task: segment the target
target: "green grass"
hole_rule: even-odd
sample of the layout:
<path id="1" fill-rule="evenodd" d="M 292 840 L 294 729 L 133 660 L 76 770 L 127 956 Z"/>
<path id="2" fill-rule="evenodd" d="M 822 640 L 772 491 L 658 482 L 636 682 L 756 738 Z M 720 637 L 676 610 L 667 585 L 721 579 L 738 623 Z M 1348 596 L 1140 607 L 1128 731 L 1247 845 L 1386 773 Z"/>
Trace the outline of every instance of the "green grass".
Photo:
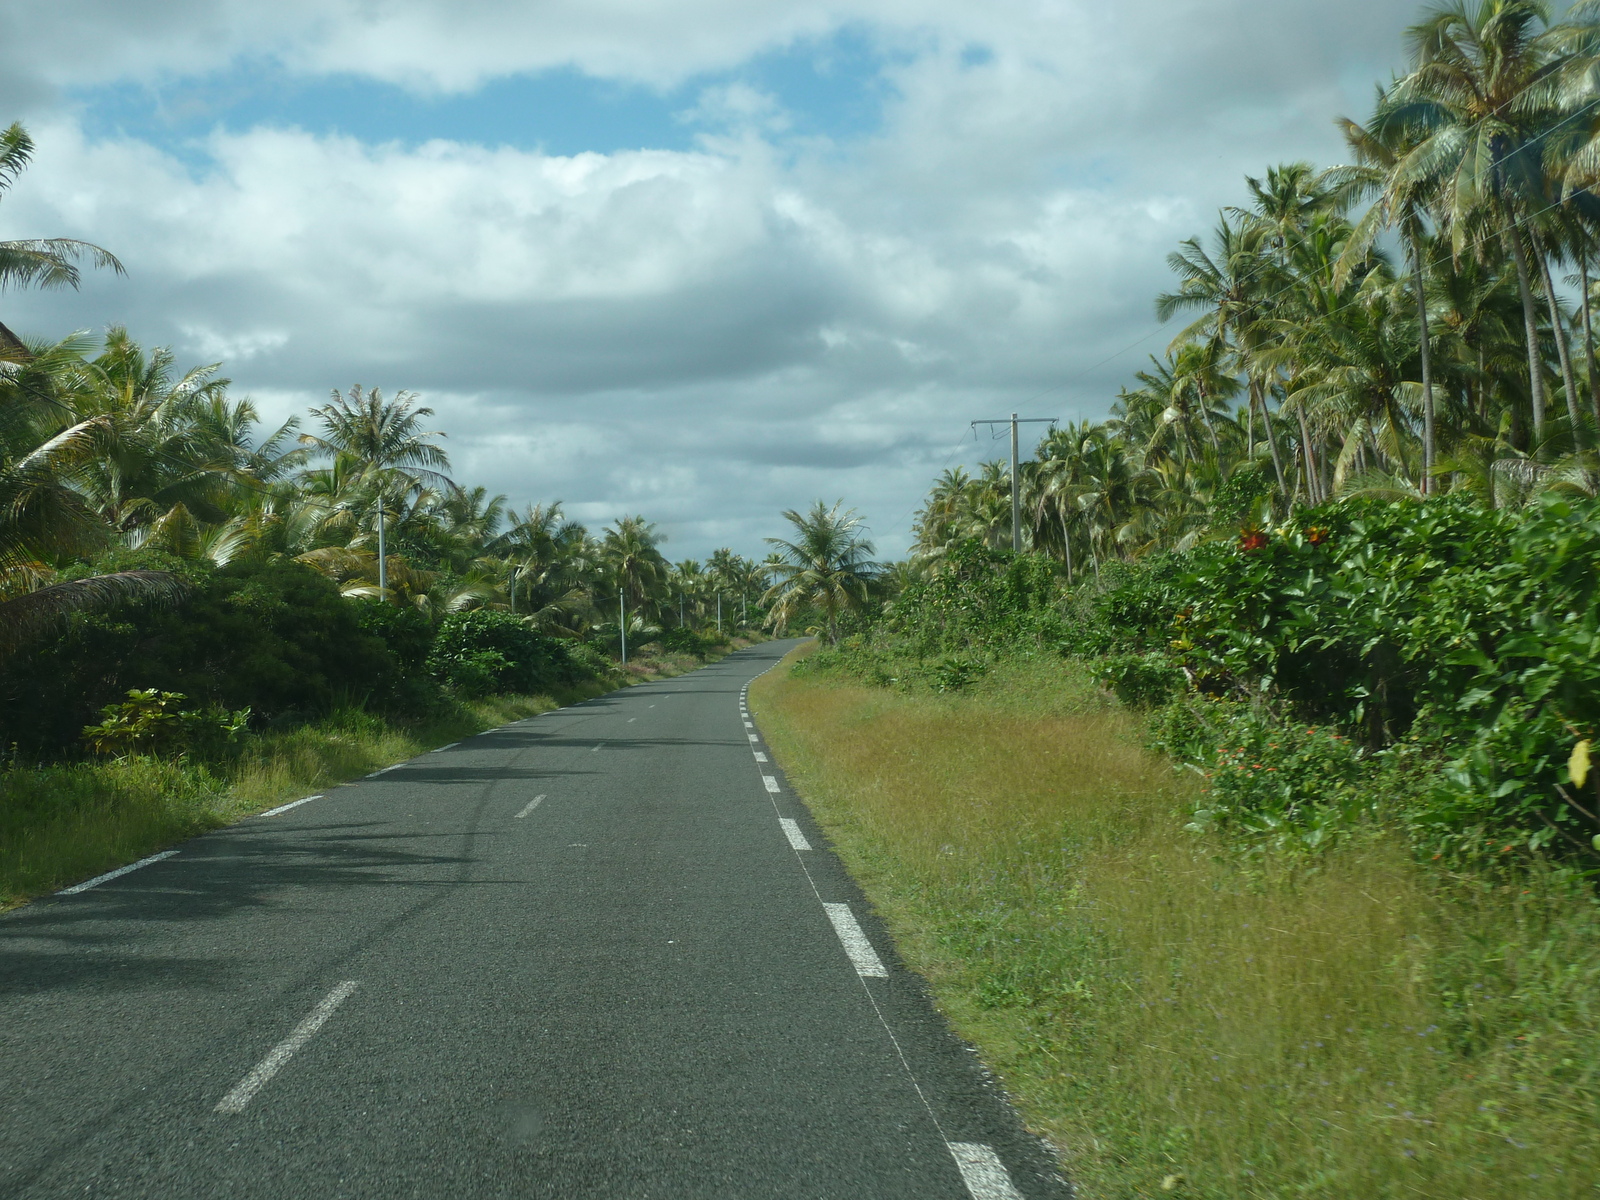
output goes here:
<path id="1" fill-rule="evenodd" d="M 505 696 L 455 704 L 445 713 L 425 721 L 397 724 L 358 709 L 343 710 L 317 723 L 250 737 L 235 760 L 220 765 L 137 757 L 111 761 L 13 767 L 0 774 L 0 909 L 92 876 L 200 833 L 317 789 L 342 782 L 488 728 L 558 706 L 548 696 Z"/>
<path id="2" fill-rule="evenodd" d="M 1600 1195 L 1600 919 L 1591 888 L 1548 870 L 1515 879 L 1443 875 L 1415 862 L 1397 837 L 1376 829 L 1315 860 L 1249 855 L 1181 831 L 1186 783 L 1142 747 L 1137 718 L 1106 703 L 1074 669 L 1054 660 L 1003 664 L 967 691 L 948 697 L 771 673 L 751 688 L 751 703 L 778 758 L 889 925 L 907 962 L 928 979 L 943 1010 L 1004 1080 L 1032 1127 L 1052 1140 L 1084 1197 L 1503 1199 Z"/>

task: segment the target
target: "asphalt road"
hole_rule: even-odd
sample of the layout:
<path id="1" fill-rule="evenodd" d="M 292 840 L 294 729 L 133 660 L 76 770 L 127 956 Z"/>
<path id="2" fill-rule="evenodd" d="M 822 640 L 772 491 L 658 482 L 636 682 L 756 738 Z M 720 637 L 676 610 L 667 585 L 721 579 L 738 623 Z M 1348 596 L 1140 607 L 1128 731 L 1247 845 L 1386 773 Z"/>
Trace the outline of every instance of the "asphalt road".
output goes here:
<path id="1" fill-rule="evenodd" d="M 1041 1145 L 1027 1135 L 968 1049 L 951 1036 L 775 766 L 743 713 L 743 688 L 793 643 L 756 646 L 688 676 L 632 688 L 480 735 L 287 809 L 182 844 L 170 856 L 92 887 L 36 902 L 0 920 L 0 1197 L 459 1197 L 1006 1200 L 1069 1196 Z"/>

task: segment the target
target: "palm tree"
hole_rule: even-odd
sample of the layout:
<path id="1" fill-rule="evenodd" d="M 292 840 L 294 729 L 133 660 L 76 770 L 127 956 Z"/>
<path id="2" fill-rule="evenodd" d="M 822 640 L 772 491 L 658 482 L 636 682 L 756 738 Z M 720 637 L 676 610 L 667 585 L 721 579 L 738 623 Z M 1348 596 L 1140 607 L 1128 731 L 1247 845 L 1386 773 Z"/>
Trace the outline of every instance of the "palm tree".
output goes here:
<path id="1" fill-rule="evenodd" d="M 302 444 L 329 456 L 346 456 L 358 464 L 364 478 L 376 486 L 376 506 L 378 588 L 386 591 L 388 576 L 385 537 L 385 509 L 394 496 L 414 492 L 429 481 L 447 492 L 456 487 L 442 472 L 450 466 L 445 451 L 426 439 L 445 436 L 439 432 L 420 429 L 422 418 L 434 415 L 432 408 L 416 407 L 417 394 L 401 390 L 392 401 L 386 401 L 376 386 L 365 393 L 358 383 L 344 396 L 334 389 L 330 403 L 312 411 L 323 422 L 324 435 L 301 434 Z"/>
<path id="2" fill-rule="evenodd" d="M 1542 0 L 1457 0 L 1435 10 L 1409 30 L 1414 69 L 1382 96 L 1371 127 L 1383 142 L 1410 146 L 1393 170 L 1393 190 L 1430 189 L 1440 197 L 1442 221 L 1451 232 L 1456 254 L 1466 251 L 1469 239 L 1482 230 L 1502 243 L 1514 264 L 1523 310 L 1534 440 L 1543 440 L 1546 394 L 1528 257 L 1530 248 L 1546 266 L 1532 217 L 1549 202 L 1542 135 L 1562 118 L 1563 85 L 1575 62 L 1566 32 L 1551 30 L 1549 8 Z"/>
<path id="3" fill-rule="evenodd" d="M 122 265 L 109 251 L 87 242 L 64 238 L 0 241 L 0 291 L 10 286 L 51 288 L 67 286 L 77 289 L 81 277 L 76 263 L 85 258 L 95 267 L 109 268 L 119 274 L 126 274 Z M 35 145 L 21 124 L 14 123 L 0 133 L 0 198 L 10 189 L 30 161 Z M 26 354 L 28 348 L 8 329 L 0 323 L 0 360 Z"/>
<path id="4" fill-rule="evenodd" d="M 657 599 L 667 580 L 669 569 L 667 562 L 657 547 L 664 539 L 642 515 L 618 518 L 604 534 L 601 551 L 602 560 L 616 585 L 627 598 L 631 612 L 640 613 Z"/>
<path id="5" fill-rule="evenodd" d="M 844 511 L 842 499 L 829 508 L 819 499 L 805 515 L 791 508 L 782 514 L 794 528 L 793 539 L 765 538 L 776 550 L 778 561 L 768 560 L 776 580 L 762 599 L 772 605 L 769 622 L 782 629 L 806 607 L 820 608 L 825 616 L 828 643 L 837 645 L 839 614 L 866 603 L 869 584 L 879 569 L 871 557 L 875 547 L 863 537 L 864 521 L 853 509 Z"/>
<path id="6" fill-rule="evenodd" d="M 1356 227 L 1340 259 L 1338 283 L 1348 276 L 1358 256 L 1364 262 L 1380 227 L 1398 227 L 1410 253 L 1417 318 L 1423 410 L 1421 491 L 1425 496 L 1430 490 L 1437 454 L 1436 419 L 1427 291 L 1427 273 L 1423 255 L 1427 193 L 1424 183 L 1400 169 L 1411 147 L 1406 126 L 1392 122 L 1371 130 L 1343 117 L 1337 122 L 1360 165 L 1337 173 L 1346 193 L 1376 194 L 1377 200 Z M 1382 109 L 1386 98 L 1380 90 L 1379 105 Z"/>

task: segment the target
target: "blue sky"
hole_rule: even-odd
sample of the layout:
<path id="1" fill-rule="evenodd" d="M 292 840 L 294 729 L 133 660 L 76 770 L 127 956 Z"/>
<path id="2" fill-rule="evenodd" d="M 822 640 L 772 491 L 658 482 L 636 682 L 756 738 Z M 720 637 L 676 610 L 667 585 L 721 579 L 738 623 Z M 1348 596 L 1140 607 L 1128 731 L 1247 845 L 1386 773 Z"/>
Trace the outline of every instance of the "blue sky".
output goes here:
<path id="1" fill-rule="evenodd" d="M 563 155 L 638 149 L 691 150 L 703 134 L 719 130 L 717 117 L 696 110 L 706 90 L 741 85 L 771 99 L 783 117 L 782 126 L 769 132 L 779 140 L 823 139 L 842 147 L 880 131 L 884 104 L 895 90 L 883 71 L 907 54 L 890 52 L 864 29 L 843 29 L 823 38 L 806 38 L 755 56 L 731 70 L 702 72 L 665 87 L 634 80 L 596 77 L 571 66 L 498 77 L 470 91 L 439 93 L 352 73 L 307 75 L 269 57 L 243 58 L 203 75 L 170 75 L 157 80 L 69 88 L 65 94 L 92 138 L 138 138 L 180 157 L 204 160 L 203 138 L 219 129 L 237 134 L 262 126 L 298 128 L 317 135 L 345 135 L 365 142 L 413 145 L 435 139 Z M 986 62 L 986 51 L 972 46 L 964 56 L 971 65 Z"/>
<path id="2" fill-rule="evenodd" d="M 673 557 L 702 557 L 721 544 L 759 557 L 783 510 L 843 498 L 865 514 L 885 556 L 904 552 L 913 513 L 937 471 L 1004 453 L 1004 443 L 971 436 L 969 421 L 1019 409 L 1032 416 L 1104 418 L 1119 386 L 1171 337 L 1151 313 L 1172 247 L 1212 228 L 1217 207 L 1241 201 L 1243 175 L 1292 158 L 1331 163 L 1342 153 L 1331 119 L 1363 111 L 1373 84 L 1403 63 L 1401 31 L 1417 10 L 1393 0 L 1325 0 L 1054 0 L 540 0 L 53 0 L 0 0 L 0 119 L 24 119 L 40 144 L 36 162 L 0 208 L 0 236 L 76 235 L 115 250 L 129 274 L 91 277 L 80 292 L 0 296 L 5 324 L 42 338 L 119 323 L 188 363 L 216 362 L 274 423 L 354 383 L 421 390 L 446 432 L 457 475 L 523 504 L 556 499 L 594 526 L 636 511 L 658 522 Z"/>

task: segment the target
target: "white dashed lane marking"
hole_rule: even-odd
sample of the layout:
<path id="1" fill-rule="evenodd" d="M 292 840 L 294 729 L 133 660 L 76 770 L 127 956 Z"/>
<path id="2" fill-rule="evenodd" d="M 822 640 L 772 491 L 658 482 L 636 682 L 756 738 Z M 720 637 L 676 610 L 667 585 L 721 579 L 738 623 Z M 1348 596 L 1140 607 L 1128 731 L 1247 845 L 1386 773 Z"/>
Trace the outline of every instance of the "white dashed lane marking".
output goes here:
<path id="1" fill-rule="evenodd" d="M 888 973 L 847 904 L 824 902 L 823 907 L 858 975 L 865 977 L 876 977 L 887 978 Z"/>
<path id="2" fill-rule="evenodd" d="M 792 848 L 796 850 L 808 850 L 812 848 L 795 820 L 788 818 L 779 818 L 779 822 Z"/>
<path id="3" fill-rule="evenodd" d="M 1004 1165 L 992 1148 L 980 1143 L 946 1143 L 974 1200 L 1023 1200 L 1021 1193 L 1016 1189 Z"/>
<path id="4" fill-rule="evenodd" d="M 778 793 L 780 789 L 776 778 L 768 775 L 763 775 L 762 778 L 767 791 L 770 793 Z"/>
<path id="5" fill-rule="evenodd" d="M 765 763 L 769 761 L 767 756 L 764 752 L 758 751 L 752 751 L 757 762 Z"/>
<path id="6" fill-rule="evenodd" d="M 265 1058 L 219 1101 L 214 1111 L 233 1115 L 244 1110 L 254 1096 L 321 1027 L 339 1006 L 358 986 L 357 981 L 345 981 L 336 986 L 294 1029 L 287 1038 L 272 1049 Z"/>
<path id="7" fill-rule="evenodd" d="M 148 857 L 59 891 L 56 895 L 68 895 L 80 893 L 159 861 L 175 856 L 178 852 L 170 849 Z"/>
<path id="8" fill-rule="evenodd" d="M 516 814 L 516 818 L 525 818 L 538 807 L 541 802 L 546 798 L 545 794 L 540 794 L 533 798 L 521 811 Z"/>
<path id="9" fill-rule="evenodd" d="M 281 814 L 306 803 L 322 798 L 322 794 L 316 794 L 275 807 L 259 814 L 260 817 L 269 817 Z"/>

